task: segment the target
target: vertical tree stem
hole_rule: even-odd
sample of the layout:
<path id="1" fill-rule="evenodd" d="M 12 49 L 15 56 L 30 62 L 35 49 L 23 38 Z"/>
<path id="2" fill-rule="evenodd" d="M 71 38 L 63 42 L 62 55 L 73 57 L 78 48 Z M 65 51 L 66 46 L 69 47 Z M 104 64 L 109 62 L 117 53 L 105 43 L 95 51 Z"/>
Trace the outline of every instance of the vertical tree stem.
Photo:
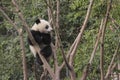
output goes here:
<path id="1" fill-rule="evenodd" d="M 22 58 L 23 70 L 24 80 L 27 80 L 28 76 L 27 75 L 27 68 L 25 55 L 25 47 L 23 39 L 23 36 L 22 29 L 19 29 L 19 33 L 18 31 L 20 38 L 20 43 L 21 47 L 22 51 L 21 49 L 22 54 Z"/>
<path id="2" fill-rule="evenodd" d="M 100 54 L 101 54 L 100 57 L 100 66 L 101 76 L 101 80 L 104 80 L 104 71 L 103 67 L 104 63 L 104 40 L 106 27 L 108 19 L 109 14 L 111 7 L 112 0 L 110 0 L 109 4 L 108 5 L 107 10 L 104 21 L 102 33 L 101 37 L 101 41 Z"/>

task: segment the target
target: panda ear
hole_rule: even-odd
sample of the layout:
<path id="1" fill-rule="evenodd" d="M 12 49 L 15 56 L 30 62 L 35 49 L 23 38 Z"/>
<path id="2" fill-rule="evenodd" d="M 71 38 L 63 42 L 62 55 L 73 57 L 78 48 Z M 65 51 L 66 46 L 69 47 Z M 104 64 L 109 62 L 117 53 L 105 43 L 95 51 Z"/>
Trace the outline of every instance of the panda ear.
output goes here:
<path id="1" fill-rule="evenodd" d="M 34 22 L 37 24 L 41 23 L 40 22 L 40 19 L 38 19 Z"/>

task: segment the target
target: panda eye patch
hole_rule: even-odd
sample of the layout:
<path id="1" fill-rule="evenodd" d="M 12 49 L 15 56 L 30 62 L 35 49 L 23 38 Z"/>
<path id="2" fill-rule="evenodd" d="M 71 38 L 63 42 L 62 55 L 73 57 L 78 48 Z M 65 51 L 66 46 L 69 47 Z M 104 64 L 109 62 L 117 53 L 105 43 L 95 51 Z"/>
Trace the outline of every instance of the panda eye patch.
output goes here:
<path id="1" fill-rule="evenodd" d="M 50 26 L 46 25 L 45 29 L 48 29 L 49 27 Z"/>

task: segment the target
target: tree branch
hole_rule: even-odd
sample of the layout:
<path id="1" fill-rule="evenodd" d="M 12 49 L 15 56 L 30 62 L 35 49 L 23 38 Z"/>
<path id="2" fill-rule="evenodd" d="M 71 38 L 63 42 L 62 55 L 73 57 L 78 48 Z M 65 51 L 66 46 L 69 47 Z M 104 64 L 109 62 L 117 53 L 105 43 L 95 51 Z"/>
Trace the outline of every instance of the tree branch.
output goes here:
<path id="1" fill-rule="evenodd" d="M 101 53 L 100 58 L 100 64 L 101 76 L 101 80 L 104 80 L 104 71 L 103 67 L 104 63 L 103 65 L 104 61 L 104 40 L 106 27 L 108 19 L 109 13 L 111 8 L 112 0 L 110 0 L 110 1 L 108 5 L 107 10 L 104 21 L 102 33 L 101 38 L 101 43 L 100 47 L 101 45 L 100 50 L 100 55 Z"/>
<path id="2" fill-rule="evenodd" d="M 59 30 L 59 17 L 60 9 L 59 11 L 60 1 L 59 0 L 55 0 L 57 1 L 57 8 L 56 21 L 56 33 L 58 41 L 58 44 L 61 50 L 61 51 L 63 58 L 64 62 L 65 60 L 66 66 L 67 66 L 70 71 L 71 69 L 71 68 L 69 64 L 65 55 L 65 54 L 62 43 L 59 32 L 58 28 Z"/>
<path id="3" fill-rule="evenodd" d="M 73 70 L 73 60 L 76 53 L 77 48 L 79 44 L 82 37 L 82 35 L 86 26 L 86 25 L 88 21 L 89 15 L 90 17 L 91 10 L 93 3 L 94 0 L 90 0 L 90 4 L 89 4 L 86 16 L 83 24 L 79 34 L 78 33 L 77 39 L 76 41 L 75 39 L 76 43 L 75 42 L 73 43 L 72 47 L 74 47 L 71 53 L 70 52 L 70 56 L 69 63 L 72 69 Z M 74 80 L 75 80 L 75 73 L 70 73 L 71 75 L 71 79 Z M 75 45 L 73 44 L 75 43 Z M 75 71 L 71 71 L 73 72 Z M 73 45 L 74 45 L 75 46 L 73 46 Z"/>
<path id="4" fill-rule="evenodd" d="M 114 53 L 111 61 L 106 74 L 105 76 L 105 80 L 107 80 L 111 72 L 112 65 L 114 64 L 114 61 L 119 49 L 120 45 L 120 43 L 119 43 L 116 48 L 116 49 Z"/>
<path id="5" fill-rule="evenodd" d="M 23 62 L 22 60 L 23 68 L 24 80 L 27 80 L 28 76 L 27 75 L 27 68 L 25 55 L 25 47 L 23 39 L 23 36 L 22 29 L 19 29 L 19 33 L 18 31 L 19 34 L 21 47 L 22 51 L 21 50 L 22 54 L 22 58 Z"/>
<path id="6" fill-rule="evenodd" d="M 16 11 L 18 12 L 18 15 L 22 22 L 28 34 L 28 36 L 33 44 L 34 44 L 34 46 L 40 57 L 44 65 L 44 66 L 48 71 L 53 79 L 54 79 L 54 73 L 51 68 L 49 64 L 47 62 L 45 58 L 40 54 L 40 50 L 39 46 L 35 41 L 30 31 L 29 27 L 26 22 L 21 12 L 20 11 L 18 4 L 17 5 L 16 0 L 12 0 L 13 5 L 16 7 Z"/>
<path id="7" fill-rule="evenodd" d="M 4 11 L 5 10 L 2 10 L 1 6 L 0 8 L 0 12 L 2 12 L 2 13 L 5 17 L 10 23 L 10 24 L 14 25 L 13 26 L 17 31 L 18 32 L 19 32 L 17 26 L 16 25 L 8 16 Z"/>
<path id="8" fill-rule="evenodd" d="M 97 49 L 99 41 L 101 36 L 103 23 L 103 18 L 101 21 L 100 30 L 99 28 L 99 33 L 98 33 L 96 42 L 94 46 L 94 48 L 92 52 L 91 57 L 89 61 L 90 65 L 91 65 L 92 62 L 95 55 L 95 53 Z"/>
<path id="9" fill-rule="evenodd" d="M 113 19 L 112 16 L 109 16 L 109 17 L 111 21 L 114 25 L 116 29 L 119 29 L 120 25 L 118 24 L 117 24 L 116 20 Z"/>
<path id="10" fill-rule="evenodd" d="M 0 10 L 5 17 L 10 23 L 10 24 L 14 25 L 13 26 L 17 31 L 19 35 L 20 39 L 20 43 L 22 51 L 21 50 L 22 54 L 22 58 L 23 62 L 22 60 L 23 68 L 23 70 L 24 80 L 27 80 L 28 76 L 27 75 L 27 68 L 25 55 L 25 51 L 24 48 L 25 50 L 24 45 L 22 33 L 22 29 L 18 29 L 15 23 L 13 23 L 13 22 L 8 16 L 2 9 L 0 6 Z"/>
<path id="11" fill-rule="evenodd" d="M 95 43 L 94 48 L 91 54 L 91 56 L 89 62 L 86 66 L 83 72 L 83 74 L 81 78 L 81 80 L 86 80 L 88 73 L 88 71 L 91 65 L 95 55 L 98 45 L 102 31 L 103 21 L 103 20 L 102 18 L 99 31 L 97 35 L 97 38 Z"/>

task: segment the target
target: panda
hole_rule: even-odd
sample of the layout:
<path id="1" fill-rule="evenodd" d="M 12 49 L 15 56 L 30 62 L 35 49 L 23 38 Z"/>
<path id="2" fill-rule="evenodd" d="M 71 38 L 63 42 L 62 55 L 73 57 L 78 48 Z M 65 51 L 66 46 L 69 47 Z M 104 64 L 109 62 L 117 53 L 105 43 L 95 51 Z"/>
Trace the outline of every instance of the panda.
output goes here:
<path id="1" fill-rule="evenodd" d="M 52 54 L 52 49 L 50 45 L 52 41 L 51 40 L 51 34 L 50 34 L 53 29 L 51 28 L 53 27 L 51 27 L 49 22 L 43 19 L 37 19 L 31 29 L 32 30 L 30 30 L 32 35 L 34 39 L 37 43 L 38 44 L 40 49 L 40 53 L 44 56 L 47 61 L 49 60 L 49 58 Z M 29 47 L 35 58 L 35 61 L 41 65 L 43 64 L 37 52 L 34 47 L 34 46 L 30 40 L 30 39 L 28 36 L 28 41 Z"/>

